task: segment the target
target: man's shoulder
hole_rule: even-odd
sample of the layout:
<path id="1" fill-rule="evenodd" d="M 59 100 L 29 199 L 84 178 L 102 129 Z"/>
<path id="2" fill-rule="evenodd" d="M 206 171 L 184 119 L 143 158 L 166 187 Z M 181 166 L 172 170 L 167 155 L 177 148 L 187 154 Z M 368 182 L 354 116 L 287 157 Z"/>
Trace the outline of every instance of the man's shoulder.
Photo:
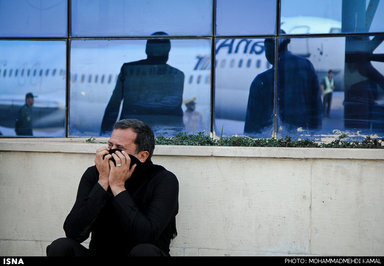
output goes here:
<path id="1" fill-rule="evenodd" d="M 137 66 L 141 65 L 145 65 L 146 60 L 142 59 L 144 60 L 141 60 L 129 62 L 124 63 L 122 67 L 124 68 L 128 68 Z"/>
<path id="2" fill-rule="evenodd" d="M 174 182 L 178 182 L 178 180 L 175 174 L 164 167 L 163 166 L 154 164 L 153 166 L 154 168 L 154 172 L 153 170 L 154 175 L 154 179 L 160 180 L 161 181 Z"/>
<path id="3" fill-rule="evenodd" d="M 254 78 L 253 83 L 254 86 L 258 85 L 258 86 L 262 85 L 263 86 L 270 82 L 272 83 L 274 78 L 274 69 L 272 68 L 269 69 L 259 74 Z"/>
<path id="4" fill-rule="evenodd" d="M 95 165 L 91 166 L 89 166 L 85 171 L 83 175 L 83 178 L 91 179 L 98 178 L 99 174 L 97 169 Z"/>
<path id="5" fill-rule="evenodd" d="M 297 63 L 301 64 L 302 65 L 309 65 L 311 66 L 312 64 L 310 60 L 301 56 L 296 55 L 290 52 L 287 52 L 286 54 L 286 58 L 289 59 L 293 60 Z"/>

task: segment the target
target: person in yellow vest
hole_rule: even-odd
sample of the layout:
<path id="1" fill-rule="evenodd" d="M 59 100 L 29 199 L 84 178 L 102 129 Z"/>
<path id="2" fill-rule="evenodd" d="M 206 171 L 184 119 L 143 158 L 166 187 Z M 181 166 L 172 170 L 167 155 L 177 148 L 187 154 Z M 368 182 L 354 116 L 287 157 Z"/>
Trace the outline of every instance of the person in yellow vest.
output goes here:
<path id="1" fill-rule="evenodd" d="M 324 78 L 321 85 L 321 89 L 323 96 L 323 111 L 325 116 L 329 118 L 331 104 L 332 98 L 332 92 L 333 92 L 335 88 L 333 76 L 333 72 L 334 71 L 330 70 L 328 71 L 328 75 L 324 77 Z"/>

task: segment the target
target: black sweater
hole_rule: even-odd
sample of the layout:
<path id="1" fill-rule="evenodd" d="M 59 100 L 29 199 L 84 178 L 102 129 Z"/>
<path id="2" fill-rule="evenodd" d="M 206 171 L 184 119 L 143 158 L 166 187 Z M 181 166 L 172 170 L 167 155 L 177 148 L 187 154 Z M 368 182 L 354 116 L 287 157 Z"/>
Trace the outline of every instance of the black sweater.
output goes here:
<path id="1" fill-rule="evenodd" d="M 132 176 L 125 184 L 126 191 L 120 193 L 114 197 L 110 189 L 105 191 L 98 182 L 99 175 L 96 166 L 89 167 L 82 176 L 78 190 L 75 204 L 66 219 L 64 225 L 66 236 L 79 242 L 84 242 L 92 232 L 89 248 L 92 255 L 125 255 L 136 245 L 142 243 L 152 243 L 168 254 L 170 241 L 176 234 L 176 226 L 175 217 L 178 211 L 178 181 L 175 175 L 164 168 L 149 161 L 137 167 Z"/>

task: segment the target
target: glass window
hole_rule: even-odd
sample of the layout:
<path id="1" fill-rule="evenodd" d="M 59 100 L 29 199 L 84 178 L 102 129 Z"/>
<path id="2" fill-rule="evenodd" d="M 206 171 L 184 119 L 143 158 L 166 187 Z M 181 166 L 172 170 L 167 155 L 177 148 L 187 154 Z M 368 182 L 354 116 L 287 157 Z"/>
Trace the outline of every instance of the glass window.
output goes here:
<path id="1" fill-rule="evenodd" d="M 250 35 L 271 34 L 275 33 L 276 22 L 276 1 L 252 0 L 239 0 L 235 1 L 231 0 L 217 0 L 216 23 L 216 31 L 217 35 Z"/>
<path id="2" fill-rule="evenodd" d="M 72 34 L 75 36 L 147 36 L 154 32 L 160 31 L 164 31 L 171 35 L 209 35 L 212 31 L 212 1 L 208 0 L 164 0 L 166 1 L 152 0 L 145 1 L 139 0 L 116 0 L 112 1 L 98 0 L 72 0 Z"/>
<path id="3" fill-rule="evenodd" d="M 288 34 L 337 33 L 353 33 L 376 32 L 382 32 L 384 29 L 384 5 L 383 1 L 375 1 L 357 0 L 353 1 L 331 0 L 309 0 L 305 1 L 299 0 L 281 0 L 281 28 Z"/>
<path id="4" fill-rule="evenodd" d="M 232 64 L 227 64 L 222 67 L 216 69 L 215 106 L 215 117 L 214 126 L 217 136 L 222 134 L 228 136 L 238 134 L 243 135 L 245 127 L 249 127 L 245 131 L 254 133 L 255 131 L 250 124 L 245 125 L 246 117 L 250 120 L 254 120 L 253 116 L 256 115 L 260 116 L 259 111 L 255 112 L 247 112 L 247 105 L 250 111 L 254 103 L 251 99 L 255 98 L 259 91 L 253 88 L 259 85 L 259 81 L 256 78 L 259 74 L 266 75 L 271 78 L 268 83 L 261 84 L 265 87 L 270 86 L 269 97 L 263 95 L 263 106 L 256 106 L 256 108 L 262 109 L 263 112 L 268 113 L 268 122 L 272 122 L 262 131 L 256 131 L 259 136 L 272 137 L 273 105 L 273 80 L 274 74 L 270 67 L 265 56 L 264 39 L 252 39 L 219 39 L 216 43 L 216 58 L 219 66 L 224 61 L 228 61 Z M 242 67 L 241 62 L 249 60 L 254 62 L 250 68 Z M 268 110 L 263 108 L 269 103 L 271 104 Z M 258 61 L 260 67 L 256 66 Z"/>
<path id="5" fill-rule="evenodd" d="M 65 136 L 65 102 L 66 78 L 65 74 L 66 60 L 66 43 L 63 41 L 8 41 L 4 40 L 0 42 L 0 67 L 4 73 L 14 71 L 23 73 L 26 68 L 28 73 L 42 73 L 43 69 L 56 67 L 63 70 L 63 74 L 59 76 L 46 76 L 38 74 L 34 75 L 0 75 L 0 131 L 2 136 L 38 136 L 61 137 Z"/>
<path id="6" fill-rule="evenodd" d="M 183 132 L 191 133 L 204 132 L 208 133 L 210 129 L 210 83 L 199 82 L 202 77 L 210 77 L 210 65 L 200 59 L 209 57 L 211 44 L 209 40 L 203 39 L 185 40 L 153 39 L 149 41 L 143 40 L 120 40 L 108 41 L 102 40 L 72 41 L 71 48 L 71 75 L 95 75 L 108 77 L 108 81 L 103 84 L 92 79 L 90 83 L 72 82 L 71 87 L 70 104 L 71 108 L 70 117 L 70 135 L 77 136 L 89 136 L 110 135 L 113 125 L 118 119 L 127 118 L 137 118 L 149 124 L 153 129 L 156 135 L 171 136 Z"/>
<path id="7" fill-rule="evenodd" d="M 277 69 L 277 79 L 276 96 L 274 96 L 274 83 L 275 67 L 270 68 L 274 61 L 275 38 L 267 38 L 266 40 L 250 39 L 246 42 L 242 39 L 226 39 L 218 40 L 216 50 L 218 62 L 230 57 L 237 62 L 242 59 L 247 60 L 248 53 L 234 53 L 241 42 L 258 45 L 261 52 L 253 54 L 249 59 L 260 60 L 262 69 L 258 69 L 234 67 L 227 72 L 222 68 L 216 68 L 215 113 L 215 130 L 218 135 L 225 135 L 244 134 L 256 137 L 271 137 L 275 123 L 278 137 L 308 138 L 323 141 L 330 137 L 336 137 L 343 133 L 347 134 L 351 138 L 358 138 L 375 134 L 380 136 L 384 135 L 384 66 L 382 55 L 384 51 L 383 36 L 347 36 L 349 37 L 305 38 L 278 38 L 279 52 L 279 57 Z M 274 113 L 278 114 L 275 122 Z M 276 97 L 276 107 L 273 105 Z M 244 52 L 247 50 L 237 49 Z"/>
<path id="8" fill-rule="evenodd" d="M 5 37 L 59 37 L 67 35 L 67 1 L 63 0 L 40 0 L 38 1 L 22 0 L 0 1 L 0 36 Z"/>
<path id="9" fill-rule="evenodd" d="M 349 37 L 307 38 L 291 38 L 288 47 L 288 53 L 283 50 L 279 53 L 278 78 L 278 137 L 290 136 L 296 138 L 311 138 L 321 141 L 326 141 L 328 137 L 337 136 L 344 132 L 350 138 L 358 138 L 373 134 L 384 135 L 384 64 L 380 57 L 384 50 L 383 37 L 355 36 Z"/>

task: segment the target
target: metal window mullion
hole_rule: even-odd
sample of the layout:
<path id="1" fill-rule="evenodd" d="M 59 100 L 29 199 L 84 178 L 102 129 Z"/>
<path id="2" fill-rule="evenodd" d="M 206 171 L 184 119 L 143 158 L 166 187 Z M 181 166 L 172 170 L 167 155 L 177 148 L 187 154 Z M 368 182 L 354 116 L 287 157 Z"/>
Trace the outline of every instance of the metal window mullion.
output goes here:
<path id="1" fill-rule="evenodd" d="M 273 113 L 273 129 L 272 136 L 273 138 L 277 138 L 278 128 L 278 77 L 278 60 L 279 56 L 278 51 L 278 39 L 280 35 L 280 11 L 281 1 L 277 0 L 276 11 L 276 35 L 275 40 L 274 55 L 274 94 L 274 98 L 273 104 L 274 102 Z"/>
<path id="2" fill-rule="evenodd" d="M 215 108 L 215 73 L 216 69 L 215 65 L 216 59 L 216 11 L 216 0 L 212 0 L 212 27 L 211 48 L 211 98 L 211 106 L 210 111 L 211 109 L 210 124 L 210 133 L 214 135 L 215 133 L 214 122 Z"/>
<path id="3" fill-rule="evenodd" d="M 70 109 L 70 74 L 71 66 L 70 62 L 71 54 L 71 34 L 72 36 L 71 23 L 72 12 L 71 7 L 71 0 L 67 0 L 67 28 L 66 49 L 66 96 L 65 125 L 65 137 L 69 137 Z"/>

